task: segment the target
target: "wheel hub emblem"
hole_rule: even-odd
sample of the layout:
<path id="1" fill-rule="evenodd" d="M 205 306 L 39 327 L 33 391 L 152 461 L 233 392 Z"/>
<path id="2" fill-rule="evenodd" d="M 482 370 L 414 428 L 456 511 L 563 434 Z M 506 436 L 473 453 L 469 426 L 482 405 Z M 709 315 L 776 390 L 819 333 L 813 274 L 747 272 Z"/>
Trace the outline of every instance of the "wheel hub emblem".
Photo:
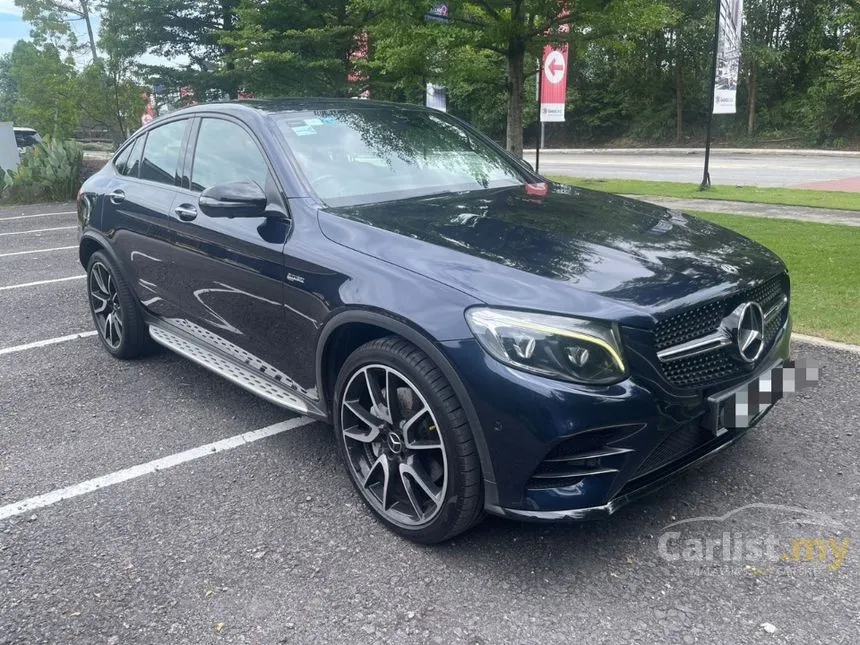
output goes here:
<path id="1" fill-rule="evenodd" d="M 399 454 L 403 449 L 404 446 L 402 438 L 395 432 L 390 432 L 387 436 L 387 444 L 390 451 L 395 454 Z"/>

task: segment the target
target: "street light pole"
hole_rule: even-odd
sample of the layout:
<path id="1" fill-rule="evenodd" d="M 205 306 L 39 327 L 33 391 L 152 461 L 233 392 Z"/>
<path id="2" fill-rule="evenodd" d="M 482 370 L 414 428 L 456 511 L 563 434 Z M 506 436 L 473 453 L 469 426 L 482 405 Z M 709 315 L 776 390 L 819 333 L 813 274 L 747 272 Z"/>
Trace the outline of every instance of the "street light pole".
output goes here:
<path id="1" fill-rule="evenodd" d="M 721 0 L 715 0 L 716 13 L 715 22 L 713 58 L 710 81 L 709 104 L 709 117 L 707 126 L 705 156 L 703 180 L 700 186 L 700 190 L 708 190 L 711 186 L 711 181 L 709 171 L 709 167 L 714 110 L 715 90 L 718 60 L 719 37 L 721 6 Z"/>

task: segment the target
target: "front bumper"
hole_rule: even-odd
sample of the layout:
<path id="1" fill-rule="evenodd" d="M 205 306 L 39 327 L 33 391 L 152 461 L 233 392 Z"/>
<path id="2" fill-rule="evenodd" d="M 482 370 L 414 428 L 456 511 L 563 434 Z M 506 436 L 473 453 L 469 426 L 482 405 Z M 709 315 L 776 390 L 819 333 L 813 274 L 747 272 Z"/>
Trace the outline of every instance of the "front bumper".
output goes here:
<path id="1" fill-rule="evenodd" d="M 552 510 L 546 511 L 509 508 L 493 505 L 485 505 L 487 512 L 505 517 L 527 521 L 561 521 L 568 520 L 577 521 L 602 518 L 610 515 L 627 504 L 661 488 L 686 471 L 707 462 L 740 439 L 749 429 L 742 429 L 723 436 L 712 444 L 707 444 L 687 455 L 683 459 L 668 465 L 664 471 L 655 473 L 641 481 L 633 480 L 629 490 L 625 489 L 604 505 L 564 510 Z"/>
<path id="2" fill-rule="evenodd" d="M 510 369 L 485 354 L 475 341 L 453 341 L 443 347 L 458 369 L 478 415 L 492 475 L 485 478 L 485 508 L 489 513 L 518 519 L 540 521 L 579 520 L 610 515 L 625 504 L 660 487 L 684 471 L 706 461 L 739 440 L 749 428 L 731 430 L 717 436 L 703 427 L 709 412 L 708 397 L 730 389 L 789 359 L 791 326 L 789 321 L 758 368 L 740 379 L 709 390 L 678 391 L 668 386 L 645 367 L 633 370 L 633 377 L 619 384 L 602 387 L 588 387 L 551 380 Z M 751 428 L 760 421 L 764 413 L 750 423 Z M 577 467 L 559 468 L 560 463 Z"/>

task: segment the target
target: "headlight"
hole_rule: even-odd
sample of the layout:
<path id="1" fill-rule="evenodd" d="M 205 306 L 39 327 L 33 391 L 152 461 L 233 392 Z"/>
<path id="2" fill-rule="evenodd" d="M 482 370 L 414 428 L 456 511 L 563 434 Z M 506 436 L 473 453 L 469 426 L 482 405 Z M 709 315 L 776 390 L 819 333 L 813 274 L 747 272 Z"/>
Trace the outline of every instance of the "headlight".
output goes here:
<path id="1" fill-rule="evenodd" d="M 484 308 L 473 308 L 466 311 L 466 319 L 477 340 L 490 355 L 509 366 L 550 377 L 588 384 L 608 384 L 622 380 L 627 374 L 616 328 L 611 324 L 581 319 L 525 312 Z"/>

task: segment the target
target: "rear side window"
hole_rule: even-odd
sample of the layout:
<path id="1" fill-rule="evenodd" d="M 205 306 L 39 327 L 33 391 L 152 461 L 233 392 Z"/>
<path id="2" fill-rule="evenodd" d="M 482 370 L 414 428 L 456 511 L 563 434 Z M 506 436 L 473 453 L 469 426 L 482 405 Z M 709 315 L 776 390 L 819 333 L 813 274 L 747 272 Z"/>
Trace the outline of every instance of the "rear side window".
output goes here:
<path id="1" fill-rule="evenodd" d="M 119 174 L 126 176 L 137 177 L 139 172 L 141 152 L 143 148 L 143 143 L 144 137 L 140 137 L 122 151 L 114 163 L 116 169 Z"/>
<path id="2" fill-rule="evenodd" d="M 144 137 L 140 137 L 136 141 L 133 146 L 131 153 L 128 159 L 126 170 L 123 174 L 132 177 L 138 177 L 140 172 L 142 154 L 144 146 Z"/>
<path id="3" fill-rule="evenodd" d="M 254 180 L 264 189 L 269 174 L 265 158 L 251 135 L 242 127 L 232 122 L 219 119 L 207 118 L 202 120 L 198 135 L 193 164 L 191 189 L 195 191 L 203 191 L 215 185 L 235 181 Z"/>
<path id="4" fill-rule="evenodd" d="M 166 124 L 149 131 L 147 136 L 139 175 L 141 179 L 172 185 L 176 183 L 183 138 L 188 120 L 183 120 Z"/>
<path id="5" fill-rule="evenodd" d="M 119 174 L 126 174 L 125 171 L 127 164 L 128 159 L 133 148 L 137 145 L 137 141 L 136 141 L 125 148 L 117 157 L 114 162 L 114 166 Z"/>

